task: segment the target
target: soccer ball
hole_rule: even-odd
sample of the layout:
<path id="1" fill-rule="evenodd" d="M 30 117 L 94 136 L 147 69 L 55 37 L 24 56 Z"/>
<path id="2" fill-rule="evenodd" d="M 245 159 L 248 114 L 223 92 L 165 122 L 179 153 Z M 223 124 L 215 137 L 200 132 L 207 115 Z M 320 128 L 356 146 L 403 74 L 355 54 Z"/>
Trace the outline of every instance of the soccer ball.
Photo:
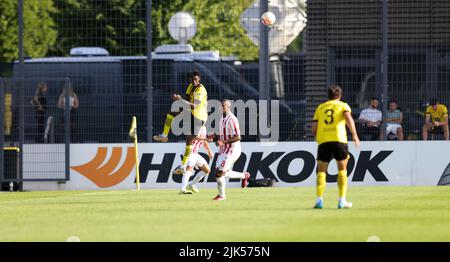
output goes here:
<path id="1" fill-rule="evenodd" d="M 175 101 L 178 95 L 178 94 L 175 93 L 171 95 L 171 99 L 174 101 Z"/>
<path id="2" fill-rule="evenodd" d="M 185 171 L 182 165 L 178 165 L 172 172 L 173 175 L 182 175 L 184 172 Z"/>
<path id="3" fill-rule="evenodd" d="M 275 15 L 271 12 L 265 12 L 261 17 L 261 21 L 264 25 L 269 27 L 273 25 L 275 23 L 276 19 Z"/>

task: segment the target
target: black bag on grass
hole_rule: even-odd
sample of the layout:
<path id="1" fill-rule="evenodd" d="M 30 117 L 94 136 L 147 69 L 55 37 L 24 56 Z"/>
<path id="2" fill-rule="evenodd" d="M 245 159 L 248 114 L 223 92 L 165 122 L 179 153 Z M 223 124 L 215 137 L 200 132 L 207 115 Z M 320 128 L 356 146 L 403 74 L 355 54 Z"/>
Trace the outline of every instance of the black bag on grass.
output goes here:
<path id="1" fill-rule="evenodd" d="M 265 178 L 263 179 L 249 179 L 249 182 L 248 187 L 273 187 L 274 180 L 273 179 Z"/>

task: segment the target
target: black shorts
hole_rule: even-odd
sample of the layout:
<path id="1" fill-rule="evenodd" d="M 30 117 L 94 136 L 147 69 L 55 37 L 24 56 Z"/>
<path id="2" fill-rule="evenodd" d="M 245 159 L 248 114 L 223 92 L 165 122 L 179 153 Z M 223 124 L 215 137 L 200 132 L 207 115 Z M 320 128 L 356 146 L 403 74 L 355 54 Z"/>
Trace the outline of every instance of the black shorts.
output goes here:
<path id="1" fill-rule="evenodd" d="M 348 159 L 349 155 L 348 144 L 344 143 L 336 142 L 327 142 L 319 145 L 318 149 L 317 160 L 328 163 L 333 159 L 337 159 L 335 160 L 340 161 L 347 159 Z"/>
<path id="2" fill-rule="evenodd" d="M 201 128 L 205 123 L 205 121 L 203 121 L 197 118 L 191 113 L 190 130 L 190 134 L 194 136 L 196 136 L 198 135 Z"/>

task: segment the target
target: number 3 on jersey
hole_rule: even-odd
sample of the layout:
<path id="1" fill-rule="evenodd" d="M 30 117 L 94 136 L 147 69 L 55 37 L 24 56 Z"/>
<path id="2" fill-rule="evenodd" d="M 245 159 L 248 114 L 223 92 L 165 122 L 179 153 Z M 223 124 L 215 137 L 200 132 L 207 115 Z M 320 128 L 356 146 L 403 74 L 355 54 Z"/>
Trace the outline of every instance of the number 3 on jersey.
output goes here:
<path id="1" fill-rule="evenodd" d="M 325 124 L 329 125 L 333 123 L 334 121 L 334 110 L 330 109 L 326 109 L 328 110 L 325 110 L 325 113 L 327 117 L 328 118 L 324 120 Z"/>

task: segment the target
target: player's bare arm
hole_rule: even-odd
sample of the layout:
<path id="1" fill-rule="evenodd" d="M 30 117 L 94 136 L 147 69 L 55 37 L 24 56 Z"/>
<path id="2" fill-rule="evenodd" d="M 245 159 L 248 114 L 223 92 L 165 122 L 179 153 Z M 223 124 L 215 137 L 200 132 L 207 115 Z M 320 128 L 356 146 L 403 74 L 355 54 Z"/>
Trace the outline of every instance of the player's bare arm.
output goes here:
<path id="1" fill-rule="evenodd" d="M 201 102 L 200 100 L 195 99 L 193 104 L 185 99 L 183 99 L 180 95 L 176 94 L 175 94 L 173 99 L 176 100 L 180 100 L 187 105 L 190 106 L 191 109 L 195 109 Z"/>
<path id="2" fill-rule="evenodd" d="M 204 144 L 203 142 L 204 149 L 205 149 L 207 153 L 209 158 L 212 159 L 214 155 L 208 143 L 206 141 Z"/>
<path id="3" fill-rule="evenodd" d="M 312 130 L 312 133 L 315 138 L 317 134 L 317 121 L 313 121 L 312 124 L 312 128 L 311 126 Z"/>
<path id="4" fill-rule="evenodd" d="M 229 144 L 242 140 L 241 139 L 240 135 L 236 135 L 227 140 L 219 140 L 215 143 L 220 146 L 222 145 Z"/>
<path id="5" fill-rule="evenodd" d="M 213 138 L 207 137 L 206 138 L 196 137 L 195 140 L 209 142 L 213 142 Z"/>
<path id="6" fill-rule="evenodd" d="M 343 113 L 346 121 L 346 124 L 350 131 L 352 136 L 352 138 L 355 143 L 356 148 L 359 148 L 360 144 L 360 142 L 356 129 L 355 123 L 352 117 L 350 112 L 347 111 Z"/>

